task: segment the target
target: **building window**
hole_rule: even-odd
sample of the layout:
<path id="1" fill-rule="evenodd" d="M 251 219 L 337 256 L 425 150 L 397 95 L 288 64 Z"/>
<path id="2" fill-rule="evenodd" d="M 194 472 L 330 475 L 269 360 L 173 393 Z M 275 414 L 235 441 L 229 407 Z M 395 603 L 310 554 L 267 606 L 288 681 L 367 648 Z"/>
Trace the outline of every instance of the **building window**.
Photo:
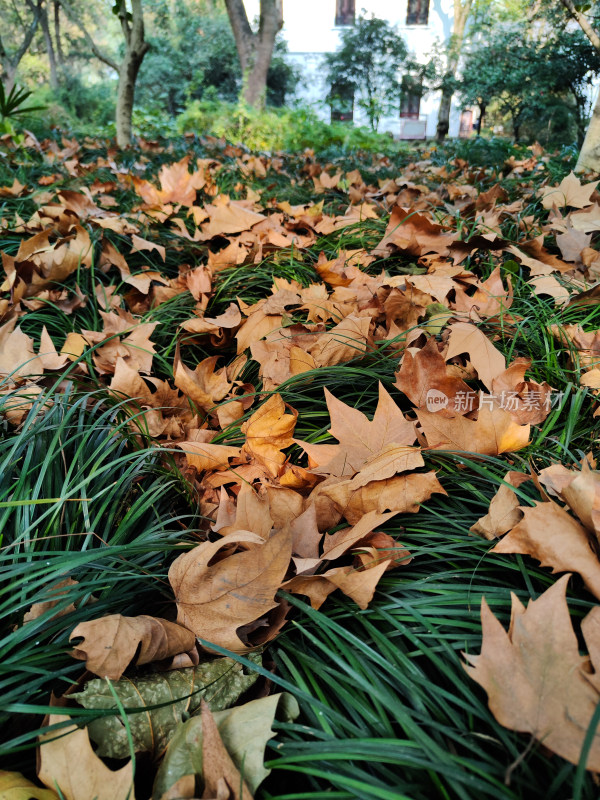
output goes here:
<path id="1" fill-rule="evenodd" d="M 419 81 L 409 76 L 404 76 L 402 80 L 401 89 L 400 117 L 406 119 L 419 119 L 420 109 L 420 105 L 422 94 L 422 87 Z"/>
<path id="2" fill-rule="evenodd" d="M 464 138 L 468 137 L 472 134 L 473 130 L 473 110 L 466 109 L 461 112 L 460 119 L 459 132 L 459 136 Z"/>
<path id="3" fill-rule="evenodd" d="M 355 0 L 336 0 L 336 7 L 335 26 L 349 26 L 354 24 L 355 20 Z"/>
<path id="4" fill-rule="evenodd" d="M 354 88 L 345 84 L 334 84 L 331 88 L 329 98 L 331 109 L 331 121 L 353 121 L 354 94 Z"/>
<path id="5" fill-rule="evenodd" d="M 429 0 L 408 0 L 407 5 L 406 25 L 428 25 L 429 7 Z"/>

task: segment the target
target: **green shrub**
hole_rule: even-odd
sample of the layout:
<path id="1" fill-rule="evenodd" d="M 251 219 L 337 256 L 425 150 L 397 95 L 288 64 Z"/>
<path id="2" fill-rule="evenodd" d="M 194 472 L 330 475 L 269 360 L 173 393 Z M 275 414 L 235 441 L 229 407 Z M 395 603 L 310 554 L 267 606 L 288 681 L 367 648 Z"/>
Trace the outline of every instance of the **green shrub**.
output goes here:
<path id="1" fill-rule="evenodd" d="M 390 155 L 406 152 L 409 148 L 407 144 L 393 140 L 390 136 L 373 132 L 366 128 L 340 122 L 330 124 L 320 120 L 312 110 L 304 108 L 291 109 L 287 108 L 258 111 L 243 106 L 211 100 L 192 102 L 177 119 L 177 127 L 180 133 L 212 134 L 252 150 L 267 151 L 287 150 L 294 153 L 310 147 L 323 156 L 359 150 Z"/>
<path id="2" fill-rule="evenodd" d="M 146 107 L 159 105 L 174 116 L 185 108 L 187 102 L 194 100 L 206 100 L 208 91 L 225 102 L 236 102 L 242 86 L 242 74 L 232 31 L 223 3 L 220 10 L 199 14 L 197 3 L 185 0 L 178 4 L 178 14 L 172 16 L 159 11 L 150 17 L 148 36 L 151 48 L 143 62 L 136 86 L 136 101 Z M 282 106 L 287 96 L 293 93 L 299 77 L 296 69 L 286 61 L 287 46 L 280 34 L 276 39 L 273 56 L 267 78 L 267 104 Z M 192 29 L 196 35 L 189 36 Z"/>
<path id="3" fill-rule="evenodd" d="M 88 84 L 77 75 L 70 72 L 64 72 L 60 87 L 55 91 L 48 86 L 38 88 L 31 97 L 36 106 L 41 104 L 46 108 L 43 114 L 29 115 L 23 119 L 23 125 L 37 135 L 46 136 L 50 127 L 56 127 L 68 132 L 75 131 L 79 134 L 88 134 L 111 135 L 109 124 L 113 123 L 113 136 L 116 96 L 116 83 L 110 82 Z"/>

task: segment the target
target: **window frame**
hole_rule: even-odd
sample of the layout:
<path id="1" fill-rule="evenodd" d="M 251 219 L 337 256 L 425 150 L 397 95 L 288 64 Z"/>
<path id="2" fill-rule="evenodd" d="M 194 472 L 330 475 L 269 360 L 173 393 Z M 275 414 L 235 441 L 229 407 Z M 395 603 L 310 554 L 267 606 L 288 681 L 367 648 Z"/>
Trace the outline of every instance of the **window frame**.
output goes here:
<path id="1" fill-rule="evenodd" d="M 430 0 L 407 0 L 406 26 L 427 26 L 429 23 Z"/>
<path id="2" fill-rule="evenodd" d="M 356 13 L 356 0 L 336 0 L 335 19 L 335 27 L 349 27 L 355 25 Z"/>
<path id="3" fill-rule="evenodd" d="M 329 104 L 330 106 L 330 118 L 331 122 L 337 121 L 344 122 L 353 122 L 354 116 L 355 90 L 353 86 L 333 83 L 331 87 Z"/>
<path id="4" fill-rule="evenodd" d="M 400 100 L 399 115 L 400 119 L 409 119 L 418 120 L 420 117 L 420 108 L 423 95 L 423 89 L 421 81 L 409 75 L 405 75 L 402 79 Z"/>

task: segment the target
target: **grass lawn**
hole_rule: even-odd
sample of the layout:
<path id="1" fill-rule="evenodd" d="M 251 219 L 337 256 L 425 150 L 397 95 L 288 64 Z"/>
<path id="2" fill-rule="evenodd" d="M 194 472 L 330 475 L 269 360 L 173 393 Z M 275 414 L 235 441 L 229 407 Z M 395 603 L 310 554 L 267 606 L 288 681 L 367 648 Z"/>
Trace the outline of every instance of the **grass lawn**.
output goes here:
<path id="1" fill-rule="evenodd" d="M 56 133 L 43 145 L 4 146 L 0 164 L 1 243 L 6 279 L 0 294 L 1 325 L 16 323 L 33 344 L 9 339 L 12 328 L 0 328 L 0 511 L 3 633 L 0 663 L 2 769 L 19 771 L 35 781 L 36 743 L 53 695 L 59 697 L 82 681 L 83 664 L 70 656 L 69 634 L 79 623 L 111 614 L 173 616 L 173 595 L 167 573 L 175 558 L 205 539 L 219 502 L 220 482 L 208 489 L 207 476 L 186 463 L 173 430 L 196 412 L 216 444 L 238 449 L 246 441 L 241 428 L 265 399 L 276 392 L 297 415 L 294 439 L 316 444 L 334 443 L 324 389 L 371 419 L 377 407 L 380 381 L 409 420 L 414 418 L 414 405 L 395 385 L 400 360 L 414 330 L 446 311 L 443 325 L 427 332 L 443 343 L 445 327 L 461 320 L 477 325 L 507 361 L 530 359 L 529 380 L 550 385 L 559 398 L 543 421 L 532 425 L 526 446 L 494 455 L 432 447 L 421 438 L 423 458 L 446 492 L 428 498 L 416 513 L 399 513 L 378 527 L 408 549 L 413 560 L 383 574 L 366 609 L 337 590 L 316 610 L 301 593 L 279 593 L 290 605 L 286 625 L 264 650 L 262 668 L 242 654 L 232 656 L 260 678 L 241 700 L 284 689 L 297 697 L 301 715 L 293 722 L 278 722 L 265 759 L 272 772 L 255 795 L 265 799 L 353 798 L 386 800 L 444 798 L 596 798 L 599 790 L 593 774 L 551 752 L 534 738 L 499 724 L 488 707 L 485 691 L 465 673 L 463 653 L 478 654 L 482 645 L 481 596 L 507 628 L 512 591 L 525 603 L 555 584 L 555 575 L 528 556 L 491 553 L 492 543 L 468 531 L 484 515 L 508 470 L 536 473 L 554 463 L 573 465 L 598 449 L 600 426 L 593 386 L 579 383 L 589 364 L 552 330 L 578 325 L 586 333 L 600 329 L 599 301 L 569 305 L 534 291 L 529 267 L 508 247 L 540 238 L 544 258 L 562 259 L 538 189 L 559 184 L 575 163 L 568 152 L 550 155 L 495 142 L 455 143 L 387 157 L 365 152 L 342 153 L 327 164 L 311 153 L 256 158 L 218 140 L 190 138 L 118 154 L 104 141 L 66 141 Z M 135 362 L 137 350 L 149 354 L 145 338 L 127 347 L 122 334 L 105 326 L 107 316 L 127 309 L 138 323 L 153 326 L 150 378 L 172 383 L 178 358 L 191 370 L 211 355 L 230 368 L 237 354 L 233 331 L 217 326 L 198 334 L 180 327 L 191 319 L 217 318 L 235 303 L 243 309 L 271 296 L 275 280 L 325 286 L 340 299 L 351 283 L 341 274 L 317 269 L 342 255 L 340 270 L 359 253 L 359 268 L 370 280 L 383 272 L 401 286 L 403 276 L 432 274 L 422 253 L 396 247 L 362 260 L 382 241 L 395 200 L 472 245 L 456 264 L 474 278 L 461 285 L 467 294 L 499 268 L 504 285 L 512 284 L 512 305 L 499 313 L 478 316 L 459 309 L 455 288 L 395 334 L 374 319 L 367 346 L 342 362 L 308 368 L 264 389 L 265 370 L 251 354 L 236 375 L 237 391 L 199 411 L 184 398 L 177 415 L 163 413 L 158 434 L 144 404 L 110 390 L 117 356 Z M 197 209 L 225 194 L 253 213 L 284 213 L 301 245 L 266 237 L 259 248 L 251 227 L 193 238 L 206 222 L 167 196 L 150 204 L 130 175 L 158 187 L 158 171 L 186 156 L 193 171 L 200 157 L 205 181 L 197 190 Z M 35 235 L 73 236 L 72 225 L 86 231 L 91 245 L 70 271 L 35 287 L 35 267 L 20 264 L 18 250 Z M 27 369 L 41 351 L 44 325 L 59 355 L 69 333 L 87 338 L 80 350 L 57 366 Z M 569 582 L 568 604 L 575 627 L 597 602 L 577 574 Z M 589 287 L 589 275 L 573 261 L 571 271 L 552 271 L 552 279 L 571 296 Z M 156 763 L 145 753 L 137 758 L 136 797 L 150 798 Z M 318 225 L 318 215 L 335 220 L 345 213 L 351 200 L 368 204 L 373 213 L 348 225 Z M 179 276 L 211 263 L 210 288 L 192 293 Z M 68 577 L 57 604 L 24 623 L 24 615 Z M 86 709 L 71 702 L 68 714 L 80 724 L 122 711 Z M 284 310 L 284 328 L 308 324 L 305 311 L 293 304 Z M 287 463 L 309 469 L 303 447 L 294 443 L 284 448 Z M 532 480 L 515 490 L 523 507 L 541 499 Z M 238 417 L 220 426 L 217 411 L 251 398 Z M 479 391 L 480 382 L 464 357 L 460 365 L 468 385 Z M 497 185 L 497 200 L 476 209 L 476 200 Z M 107 255 L 107 244 L 124 257 L 128 271 Z M 136 235 L 166 251 L 135 245 Z M 220 257 L 233 241 L 239 253 Z M 255 483 L 278 484 L 274 474 Z M 253 481 L 244 470 L 238 486 Z"/>

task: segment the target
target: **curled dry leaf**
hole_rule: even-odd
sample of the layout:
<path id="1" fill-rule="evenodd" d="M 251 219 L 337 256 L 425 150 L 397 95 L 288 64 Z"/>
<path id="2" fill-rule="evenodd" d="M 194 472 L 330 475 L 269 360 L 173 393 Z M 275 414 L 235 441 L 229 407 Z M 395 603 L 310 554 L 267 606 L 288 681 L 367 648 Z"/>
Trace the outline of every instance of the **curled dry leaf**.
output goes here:
<path id="1" fill-rule="evenodd" d="M 237 628 L 254 622 L 277 606 L 274 598 L 288 568 L 291 556 L 291 533 L 286 529 L 273 533 L 265 542 L 259 535 L 246 531 L 237 531 L 215 542 L 205 542 L 178 557 L 169 569 L 169 577 L 178 607 L 178 622 L 194 631 L 198 637 L 235 652 L 248 650 L 237 634 Z M 246 548 L 230 553 L 230 547 L 240 545 Z"/>
<path id="2" fill-rule="evenodd" d="M 240 455 L 240 448 L 217 444 L 211 442 L 191 441 L 177 442 L 177 444 L 184 452 L 188 464 L 194 467 L 199 471 L 207 471 L 224 470 L 229 468 L 229 459 Z M 210 436 L 214 436 L 214 433 L 206 431 Z"/>
<path id="3" fill-rule="evenodd" d="M 477 394 L 461 379 L 448 373 L 445 359 L 439 351 L 434 337 L 430 337 L 423 348 L 413 354 L 408 349 L 403 357 L 400 369 L 396 374 L 396 387 L 408 397 L 416 407 L 426 407 L 428 397 L 433 392 L 441 393 L 448 401 L 436 413 L 445 416 L 455 416 L 476 409 L 478 404 Z"/>
<path id="4" fill-rule="evenodd" d="M 483 401 L 490 399 L 483 396 L 481 400 L 477 420 L 472 420 L 462 416 L 450 418 L 445 418 L 436 413 L 421 409 L 417 410 L 417 416 L 430 448 L 493 455 L 519 450 L 529 443 L 530 425 L 519 425 L 513 421 L 509 413 L 495 405 L 491 408 Z"/>
<path id="5" fill-rule="evenodd" d="M 517 488 L 523 483 L 530 480 L 530 475 L 513 471 L 508 471 L 503 479 L 503 483 L 490 502 L 488 513 L 482 517 L 470 528 L 471 532 L 486 539 L 491 540 L 498 538 L 516 525 L 522 519 L 522 512 L 519 506 L 519 499 L 511 487 Z"/>
<path id="6" fill-rule="evenodd" d="M 219 800 L 226 797 L 230 800 L 253 800 L 252 795 L 242 775 L 234 763 L 222 740 L 215 720 L 207 703 L 203 700 L 201 709 L 202 731 L 202 753 L 204 792 L 202 796 L 203 800 Z"/>
<path id="7" fill-rule="evenodd" d="M 492 381 L 505 370 L 505 358 L 480 328 L 468 323 L 455 323 L 449 327 L 450 333 L 448 348 L 445 357 L 446 361 L 460 354 L 467 354 L 480 379 L 489 391 L 493 390 Z"/>
<path id="8" fill-rule="evenodd" d="M 0 797 L 3 800 L 58 800 L 58 796 L 53 790 L 40 788 L 24 777 L 21 773 L 17 772 L 0 771 Z"/>
<path id="9" fill-rule="evenodd" d="M 293 433 L 298 413 L 285 414 L 286 407 L 280 395 L 274 394 L 267 399 L 241 427 L 241 431 L 247 437 L 242 451 L 251 457 L 273 477 L 277 477 L 285 461 L 285 455 L 280 451 L 294 443 Z"/>
<path id="10" fill-rule="evenodd" d="M 524 516 L 521 521 L 495 545 L 492 552 L 505 553 L 518 553 L 532 556 L 544 566 L 551 567 L 553 572 L 576 572 L 580 574 L 589 590 L 596 598 L 600 599 L 600 562 L 592 546 L 587 530 L 563 508 L 552 501 L 538 503 L 533 507 L 519 507 Z"/>
<path id="11" fill-rule="evenodd" d="M 525 358 L 517 358 L 501 373 L 492 380 L 492 395 L 497 398 L 502 407 L 509 412 L 513 421 L 521 425 L 528 424 L 539 424 L 545 420 L 551 410 L 551 395 L 552 389 L 547 382 L 541 384 L 525 379 L 525 373 L 531 366 L 530 360 Z"/>
<path id="12" fill-rule="evenodd" d="M 237 769 L 241 772 L 250 791 L 254 792 L 271 771 L 264 766 L 266 744 L 277 735 L 272 729 L 275 719 L 282 722 L 293 722 L 299 715 L 299 707 L 294 697 L 286 692 L 260 698 L 235 707 L 211 712 L 220 738 Z M 205 776 L 205 762 L 207 758 L 203 749 L 204 717 L 195 716 L 178 727 L 157 774 L 152 793 L 153 800 L 162 800 L 169 788 L 187 776 Z M 168 796 L 181 800 L 181 794 Z M 188 797 L 194 797 L 192 779 L 192 791 Z"/>
<path id="13" fill-rule="evenodd" d="M 136 191 L 148 206 L 163 206 L 170 203 L 180 204 L 186 206 L 192 206 L 196 196 L 196 190 L 204 185 L 205 181 L 202 172 L 189 173 L 188 167 L 190 158 L 186 156 L 178 162 L 168 165 L 163 165 L 159 172 L 160 190 L 149 182 L 133 176 L 133 183 Z"/>
<path id="14" fill-rule="evenodd" d="M 54 609 L 60 604 L 62 605 L 48 620 L 67 614 L 75 610 L 75 606 L 72 602 L 67 604 L 61 601 L 68 599 L 69 591 L 69 587 L 77 585 L 77 582 L 68 577 L 63 580 L 56 583 L 49 587 L 46 592 L 48 599 L 33 604 L 29 610 L 25 613 L 23 620 L 24 624 L 34 620 Z"/>
<path id="15" fill-rule="evenodd" d="M 422 473 L 394 474 L 405 469 L 413 469 L 423 465 L 423 461 L 418 450 L 414 449 L 415 453 L 412 459 L 403 459 L 405 463 L 397 463 L 397 469 L 392 462 L 393 476 L 371 479 L 368 461 L 363 475 L 362 470 L 352 479 L 336 483 L 323 490 L 324 494 L 331 499 L 337 510 L 352 524 L 356 524 L 364 514 L 374 511 L 381 513 L 389 510 L 395 513 L 417 513 L 421 503 L 430 498 L 433 493 L 446 494 L 434 472 Z M 375 458 L 372 463 L 376 464 L 381 459 Z"/>
<path id="16" fill-rule="evenodd" d="M 38 375 L 42 374 L 44 369 L 43 364 L 34 351 L 33 340 L 22 331 L 20 327 L 16 326 L 17 318 L 15 317 L 0 327 L 0 380 L 8 376 L 13 383 L 28 376 Z"/>
<path id="17" fill-rule="evenodd" d="M 232 384 L 228 379 L 226 369 L 214 370 L 219 356 L 212 356 L 205 359 L 196 366 L 195 370 L 191 370 L 182 362 L 178 348 L 175 355 L 174 372 L 174 383 L 198 408 L 207 411 L 211 409 L 228 394 Z"/>
<path id="18" fill-rule="evenodd" d="M 366 351 L 371 320 L 368 316 L 359 316 L 355 314 L 350 314 L 330 330 L 320 335 L 317 341 L 309 350 L 316 367 L 330 366 L 346 362 L 364 354 Z"/>
<path id="19" fill-rule="evenodd" d="M 577 639 L 571 623 L 565 596 L 569 576 L 565 576 L 525 607 L 513 594 L 510 628 L 507 632 L 483 599 L 481 613 L 483 638 L 480 656 L 467 654 L 466 672 L 486 690 L 490 709 L 499 723 L 512 730 L 529 733 L 547 748 L 574 764 L 578 764 L 593 715 L 600 700 L 600 607 L 594 607 L 582 621 L 582 630 L 590 656 L 581 656 Z M 600 732 L 595 731 L 585 767 L 596 772 L 600 771 Z"/>
<path id="20" fill-rule="evenodd" d="M 135 664 L 140 665 L 165 659 L 191 650 L 196 646 L 195 636 L 191 631 L 177 624 L 162 619 L 144 615 L 136 617 L 126 617 L 119 614 L 114 614 L 90 621 L 81 623 L 71 632 L 70 639 L 83 637 L 83 642 L 75 646 L 72 656 L 80 660 L 85 660 L 87 669 L 100 677 L 118 680 L 136 655 Z"/>
<path id="21" fill-rule="evenodd" d="M 539 477 L 540 482 L 545 486 L 549 493 L 563 500 L 577 516 L 583 525 L 594 535 L 596 539 L 600 541 L 600 472 L 591 468 L 586 458 L 583 462 L 581 471 L 568 469 L 562 465 L 556 464 L 541 471 Z"/>
<path id="22" fill-rule="evenodd" d="M 88 726 L 90 738 L 97 746 L 97 754 L 101 757 L 124 759 L 130 757 L 130 736 L 136 753 L 147 752 L 155 759 L 160 758 L 177 727 L 187 718 L 197 713 L 202 699 L 206 700 L 214 711 L 232 706 L 258 679 L 258 673 L 244 668 L 230 658 L 223 657 L 207 660 L 192 667 L 137 675 L 130 678 L 123 677 L 110 686 L 106 680 L 96 679 L 88 681 L 82 690 L 68 696 L 87 709 L 118 709 L 114 693 L 125 708 L 132 711 L 128 716 L 128 730 L 120 714 L 104 715 L 92 720 Z M 258 666 L 261 662 L 260 655 L 251 653 L 248 658 Z"/>
<path id="23" fill-rule="evenodd" d="M 93 751 L 87 730 L 79 728 L 75 724 L 49 732 L 39 737 L 40 745 L 40 761 L 38 773 L 38 779 L 51 789 L 58 787 L 65 800 L 135 800 L 133 781 L 133 765 L 131 761 L 117 771 L 110 770 Z M 48 719 L 48 726 L 69 722 L 70 717 L 59 714 L 51 714 Z"/>

